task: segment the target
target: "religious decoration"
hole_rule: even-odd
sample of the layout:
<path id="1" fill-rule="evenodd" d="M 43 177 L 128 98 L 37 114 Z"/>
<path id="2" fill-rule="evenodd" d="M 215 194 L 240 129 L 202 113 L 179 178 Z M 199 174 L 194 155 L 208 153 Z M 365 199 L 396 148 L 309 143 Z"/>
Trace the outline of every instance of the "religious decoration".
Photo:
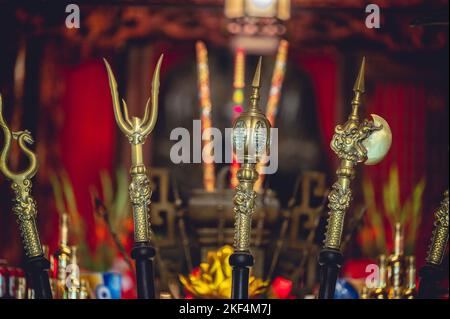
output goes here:
<path id="1" fill-rule="evenodd" d="M 446 270 L 442 269 L 443 258 L 447 247 L 449 234 L 449 192 L 448 190 L 444 192 L 444 197 L 435 213 L 434 228 L 431 241 L 426 259 L 426 264 L 420 271 L 420 283 L 418 297 L 422 299 L 434 298 L 438 298 L 440 294 L 439 287 L 439 282 L 442 278 Z"/>
<path id="2" fill-rule="evenodd" d="M 253 264 L 253 258 L 250 252 L 251 222 L 256 197 L 256 193 L 253 188 L 258 177 L 258 173 L 255 168 L 256 164 L 268 151 L 270 144 L 270 123 L 259 108 L 261 67 L 261 59 L 260 57 L 252 84 L 252 93 L 250 97 L 250 102 L 248 110 L 242 113 L 235 121 L 233 131 L 233 148 L 239 162 L 242 163 L 237 175 L 239 181 L 234 199 L 235 228 L 234 243 L 235 252 L 230 258 L 230 263 L 233 267 L 232 296 L 233 299 L 244 299 L 248 298 L 248 291 L 249 269 Z"/>
<path id="3" fill-rule="evenodd" d="M 391 145 L 392 139 L 390 128 L 386 121 L 377 115 L 372 115 L 373 121 L 365 119 L 361 122 L 358 115 L 359 107 L 362 103 L 362 96 L 365 91 L 364 81 L 365 71 L 365 59 L 364 57 L 353 90 L 355 94 L 352 103 L 352 111 L 346 123 L 342 125 L 337 125 L 330 146 L 341 161 L 340 166 L 337 171 L 338 180 L 334 183 L 328 196 L 330 211 L 323 249 L 319 256 L 319 262 L 321 269 L 321 280 L 319 298 L 333 299 L 337 277 L 342 261 L 342 255 L 340 250 L 345 214 L 350 205 L 352 198 L 350 183 L 355 175 L 355 166 L 362 161 L 367 165 L 375 164 L 381 161 L 387 153 Z"/>
<path id="4" fill-rule="evenodd" d="M 34 140 L 30 132 L 26 130 L 23 131 L 11 132 L 3 116 L 3 107 L 2 98 L 0 94 L 0 125 L 4 134 L 4 144 L 1 150 L 0 157 L 0 170 L 5 177 L 12 181 L 11 187 L 15 194 L 14 205 L 12 209 L 16 216 L 19 227 L 25 254 L 27 258 L 27 271 L 32 279 L 36 298 L 41 299 L 52 299 L 52 293 L 48 276 L 49 262 L 45 258 L 36 223 L 37 209 L 36 203 L 31 193 L 32 188 L 32 184 L 31 180 L 37 172 L 38 166 L 36 155 L 29 149 L 28 145 L 33 144 Z M 29 166 L 25 169 L 19 172 L 11 171 L 8 165 L 8 159 L 11 148 L 12 139 L 16 140 L 20 148 L 25 154 L 29 161 Z"/>
<path id="5" fill-rule="evenodd" d="M 415 256 L 411 255 L 407 256 L 404 253 L 404 231 L 403 227 L 400 223 L 396 223 L 394 235 L 394 248 L 392 254 L 387 257 L 383 254 L 379 256 L 379 260 L 376 279 L 370 287 L 364 285 L 360 298 L 363 299 L 415 299 L 417 295 L 416 282 L 416 263 Z"/>
<path id="6" fill-rule="evenodd" d="M 132 165 L 130 172 L 132 179 L 129 188 L 130 201 L 133 207 L 134 231 L 134 237 L 135 245 L 133 248 L 132 256 L 136 261 L 136 272 L 138 288 L 138 297 L 144 299 L 151 299 L 155 298 L 154 276 L 153 261 L 152 259 L 155 255 L 155 249 L 150 245 L 151 237 L 151 233 L 148 207 L 150 203 L 151 193 L 150 182 L 146 173 L 146 168 L 143 160 L 142 147 L 146 138 L 152 131 L 156 123 L 158 111 L 159 73 L 163 56 L 161 56 L 155 69 L 152 82 L 152 96 L 147 101 L 143 118 L 133 117 L 129 117 L 126 103 L 123 99 L 123 115 L 121 109 L 116 82 L 110 66 L 106 60 L 104 60 L 108 73 L 109 81 L 114 109 L 115 118 L 120 129 L 129 140 L 132 150 Z M 151 103 L 151 113 L 149 109 Z"/>
<path id="7" fill-rule="evenodd" d="M 196 44 L 197 60 L 198 84 L 199 98 L 201 113 L 201 125 L 202 137 L 205 135 L 202 139 L 203 149 L 210 147 L 213 143 L 211 135 L 209 131 L 212 125 L 211 120 L 211 110 L 212 106 L 210 96 L 209 72 L 208 61 L 208 53 L 205 44 L 199 40 Z M 214 154 L 211 154 L 211 150 L 208 148 L 209 152 L 203 152 L 204 157 L 203 164 L 203 181 L 204 187 L 207 192 L 213 191 L 215 187 L 215 177 L 214 158 Z"/>
<path id="8" fill-rule="evenodd" d="M 194 298 L 205 299 L 229 299 L 231 295 L 232 270 L 229 263 L 229 259 L 233 252 L 233 248 L 227 244 L 216 251 L 208 251 L 206 261 L 202 263 L 188 275 L 179 275 L 179 279 L 187 293 Z M 261 279 L 249 276 L 249 297 L 254 298 L 263 295 L 267 290 L 269 283 Z"/>

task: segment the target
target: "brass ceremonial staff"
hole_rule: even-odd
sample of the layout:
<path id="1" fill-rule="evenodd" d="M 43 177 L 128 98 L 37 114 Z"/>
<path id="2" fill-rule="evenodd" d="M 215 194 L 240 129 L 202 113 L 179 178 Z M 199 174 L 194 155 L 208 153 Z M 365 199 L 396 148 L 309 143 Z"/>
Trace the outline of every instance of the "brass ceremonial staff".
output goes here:
<path id="1" fill-rule="evenodd" d="M 381 161 L 389 150 L 392 140 L 392 136 L 388 123 L 379 116 L 372 114 L 373 121 L 365 119 L 361 123 L 358 115 L 359 107 L 362 103 L 362 96 L 365 90 L 364 85 L 365 59 L 364 57 L 353 90 L 355 94 L 352 103 L 352 111 L 345 125 L 337 125 L 330 145 L 341 161 L 340 166 L 336 172 L 338 179 L 333 185 L 328 197 L 329 202 L 328 206 L 330 210 L 323 250 L 319 253 L 320 276 L 320 282 L 319 299 L 333 299 L 337 278 L 343 259 L 340 249 L 345 215 L 352 199 L 350 184 L 355 174 L 355 166 L 362 161 L 367 165 L 375 164 Z"/>
<path id="2" fill-rule="evenodd" d="M 239 115 L 234 124 L 233 133 L 233 146 L 238 162 L 242 163 L 237 175 L 239 181 L 234 198 L 235 229 L 234 240 L 234 252 L 230 257 L 229 262 L 232 267 L 232 299 L 248 299 L 249 274 L 249 269 L 253 264 L 253 257 L 250 251 L 251 227 L 251 220 L 254 209 L 256 194 L 253 188 L 258 176 L 256 169 L 256 165 L 262 157 L 268 153 L 270 142 L 270 124 L 263 112 L 259 109 L 261 66 L 261 59 L 260 57 L 253 81 L 249 109 Z"/>
<path id="3" fill-rule="evenodd" d="M 441 203 L 435 214 L 434 230 L 433 233 L 431 243 L 426 260 L 426 264 L 420 271 L 420 283 L 419 287 L 418 298 L 425 299 L 433 299 L 439 297 L 438 284 L 444 274 L 444 272 L 441 266 L 447 245 L 449 236 L 449 191 L 447 190 L 444 194 L 444 198 Z"/>
<path id="4" fill-rule="evenodd" d="M 40 240 L 37 228 L 36 221 L 37 210 L 36 203 L 31 194 L 32 185 L 31 179 L 36 174 L 38 167 L 36 155 L 28 148 L 27 144 L 33 144 L 34 141 L 29 131 L 25 131 L 11 132 L 4 119 L 3 114 L 2 98 L 0 94 L 0 125 L 4 133 L 4 145 L 1 151 L 0 158 L 0 170 L 6 178 L 12 181 L 12 188 L 15 194 L 14 205 L 12 209 L 17 218 L 25 254 L 27 259 L 25 268 L 31 279 L 36 298 L 41 299 L 52 299 L 51 289 L 48 274 L 50 263 L 44 256 L 44 252 Z M 8 159 L 11 149 L 11 139 L 16 139 L 20 149 L 26 154 L 29 161 L 29 167 L 21 172 L 12 172 L 8 166 Z"/>
<path id="5" fill-rule="evenodd" d="M 152 131 L 156 123 L 158 112 L 159 76 L 163 55 L 161 55 L 159 59 L 153 75 L 151 97 L 147 101 L 143 118 L 133 117 L 129 118 L 126 102 L 122 98 L 123 106 L 123 116 L 121 109 L 116 81 L 110 66 L 106 60 L 104 59 L 108 74 L 115 116 L 116 121 L 120 129 L 128 138 L 131 145 L 131 158 L 132 162 L 130 172 L 131 178 L 131 182 L 129 186 L 129 194 L 131 203 L 133 208 L 134 230 L 134 246 L 131 254 L 136 264 L 137 295 L 141 299 L 155 299 L 154 275 L 153 258 L 155 255 L 155 250 L 151 245 L 151 232 L 149 216 L 149 206 L 152 192 L 150 186 L 150 181 L 147 175 L 143 159 L 142 147 L 146 138 Z M 151 115 L 148 107 L 151 102 Z"/>

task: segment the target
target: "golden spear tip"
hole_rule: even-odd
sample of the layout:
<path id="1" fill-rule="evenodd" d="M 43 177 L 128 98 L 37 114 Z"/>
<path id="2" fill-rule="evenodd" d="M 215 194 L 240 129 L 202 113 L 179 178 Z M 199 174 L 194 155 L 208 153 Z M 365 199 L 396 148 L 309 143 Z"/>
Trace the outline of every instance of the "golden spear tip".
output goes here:
<path id="1" fill-rule="evenodd" d="M 106 58 L 102 57 L 104 58 L 102 58 L 104 62 L 107 67 L 111 67 L 110 66 Z"/>
<path id="2" fill-rule="evenodd" d="M 262 57 L 260 55 L 258 63 L 254 76 L 252 84 L 252 87 L 257 88 L 259 88 L 260 87 L 261 73 Z"/>
<path id="3" fill-rule="evenodd" d="M 364 93 L 365 91 L 365 86 L 364 82 L 365 74 L 365 55 L 362 60 L 358 75 L 353 88 L 353 91 L 356 92 Z"/>

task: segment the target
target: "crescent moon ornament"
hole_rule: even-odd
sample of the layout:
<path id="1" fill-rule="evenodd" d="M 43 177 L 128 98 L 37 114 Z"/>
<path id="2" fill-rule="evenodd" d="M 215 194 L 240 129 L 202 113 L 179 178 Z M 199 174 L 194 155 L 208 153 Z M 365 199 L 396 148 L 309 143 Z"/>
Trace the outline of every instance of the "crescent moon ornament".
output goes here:
<path id="1" fill-rule="evenodd" d="M 392 142 L 392 133 L 388 123 L 384 118 L 375 114 L 371 114 L 374 123 L 377 127 L 381 126 L 382 128 L 373 132 L 373 133 L 362 142 L 367 151 L 367 159 L 363 164 L 369 165 L 373 165 L 378 163 L 385 157 L 389 150 L 391 146 Z"/>

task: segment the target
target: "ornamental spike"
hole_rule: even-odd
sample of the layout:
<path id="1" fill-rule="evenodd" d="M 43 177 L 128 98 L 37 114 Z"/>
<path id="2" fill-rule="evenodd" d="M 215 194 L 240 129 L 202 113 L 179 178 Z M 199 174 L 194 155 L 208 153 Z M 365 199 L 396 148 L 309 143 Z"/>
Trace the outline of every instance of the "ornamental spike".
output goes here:
<path id="1" fill-rule="evenodd" d="M 261 79 L 261 75 L 262 57 L 260 57 L 257 65 L 252 84 L 252 89 L 253 87 L 252 93 L 250 97 L 250 108 L 253 109 L 258 109 L 259 105 L 260 94 L 259 93 Z"/>
<path id="2" fill-rule="evenodd" d="M 353 120 L 358 120 L 358 109 L 359 107 L 362 103 L 362 94 L 364 94 L 365 90 L 365 85 L 364 81 L 365 75 L 365 57 L 363 57 L 357 78 L 354 85 L 353 90 L 355 94 L 353 99 L 352 102 L 352 108 L 353 106 L 352 112 L 349 118 Z"/>

